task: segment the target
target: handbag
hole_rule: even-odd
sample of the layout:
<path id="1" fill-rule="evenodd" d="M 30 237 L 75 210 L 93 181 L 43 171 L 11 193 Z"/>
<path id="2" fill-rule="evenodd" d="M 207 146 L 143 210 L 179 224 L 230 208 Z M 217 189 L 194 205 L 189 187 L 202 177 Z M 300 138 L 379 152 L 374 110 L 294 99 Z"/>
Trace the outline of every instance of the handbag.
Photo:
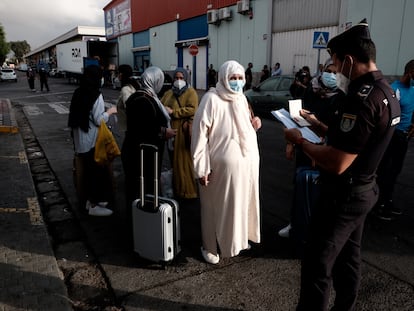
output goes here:
<path id="1" fill-rule="evenodd" d="M 121 153 L 116 141 L 112 133 L 108 128 L 104 120 L 102 120 L 99 128 L 96 142 L 95 147 L 94 158 L 95 162 L 101 165 L 107 165 L 111 163 L 115 158 L 115 157 L 120 156 Z"/>

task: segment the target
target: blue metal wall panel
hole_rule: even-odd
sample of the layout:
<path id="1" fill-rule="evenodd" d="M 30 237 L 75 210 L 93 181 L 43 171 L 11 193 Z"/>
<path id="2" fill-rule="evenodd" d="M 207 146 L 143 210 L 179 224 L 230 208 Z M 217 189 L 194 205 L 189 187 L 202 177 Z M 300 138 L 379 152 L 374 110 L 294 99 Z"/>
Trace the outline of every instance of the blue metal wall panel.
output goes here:
<path id="1" fill-rule="evenodd" d="M 148 46 L 150 45 L 150 39 L 149 30 L 144 31 L 133 34 L 133 47 L 137 47 Z"/>
<path id="2" fill-rule="evenodd" d="M 178 28 L 177 33 L 178 40 L 188 40 L 196 38 L 205 37 L 208 35 L 208 31 L 207 16 L 206 14 L 186 20 L 178 22 Z"/>

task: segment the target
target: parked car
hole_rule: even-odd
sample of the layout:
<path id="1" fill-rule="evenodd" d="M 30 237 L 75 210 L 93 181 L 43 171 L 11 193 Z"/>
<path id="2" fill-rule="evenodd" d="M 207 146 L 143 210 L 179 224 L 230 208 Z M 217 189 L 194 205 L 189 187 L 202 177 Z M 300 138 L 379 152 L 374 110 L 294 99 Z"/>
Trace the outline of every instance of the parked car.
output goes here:
<path id="1" fill-rule="evenodd" d="M 12 81 L 17 82 L 17 76 L 14 69 L 10 68 L 1 68 L 0 73 L 0 80 L 1 82 L 6 81 Z"/>
<path id="2" fill-rule="evenodd" d="M 294 80 L 294 76 L 273 76 L 260 83 L 259 85 L 248 90 L 244 92 L 252 108 L 254 113 L 259 116 L 269 118 L 274 118 L 271 114 L 271 110 L 276 110 L 282 108 L 288 109 L 288 100 L 293 99 L 290 93 L 289 89 Z"/>

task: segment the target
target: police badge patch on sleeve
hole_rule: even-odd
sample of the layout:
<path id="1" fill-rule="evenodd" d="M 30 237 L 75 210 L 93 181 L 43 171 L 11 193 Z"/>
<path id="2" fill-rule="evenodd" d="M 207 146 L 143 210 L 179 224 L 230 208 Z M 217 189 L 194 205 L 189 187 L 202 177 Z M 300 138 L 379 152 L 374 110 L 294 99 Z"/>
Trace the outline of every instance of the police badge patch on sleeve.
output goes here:
<path id="1" fill-rule="evenodd" d="M 340 127 L 341 131 L 346 132 L 347 132 L 351 131 L 354 126 L 356 122 L 356 115 L 344 113 L 341 120 Z"/>

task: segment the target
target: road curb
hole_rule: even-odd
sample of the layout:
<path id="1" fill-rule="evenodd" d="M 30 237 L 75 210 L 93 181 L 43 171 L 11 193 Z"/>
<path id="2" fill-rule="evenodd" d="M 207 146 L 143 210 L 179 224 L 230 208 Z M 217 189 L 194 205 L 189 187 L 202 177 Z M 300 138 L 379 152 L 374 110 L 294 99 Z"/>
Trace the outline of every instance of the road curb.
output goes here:
<path id="1" fill-rule="evenodd" d="M 16 133 L 19 131 L 13 109 L 11 108 L 11 104 L 9 99 L 0 99 L 0 133 Z"/>

